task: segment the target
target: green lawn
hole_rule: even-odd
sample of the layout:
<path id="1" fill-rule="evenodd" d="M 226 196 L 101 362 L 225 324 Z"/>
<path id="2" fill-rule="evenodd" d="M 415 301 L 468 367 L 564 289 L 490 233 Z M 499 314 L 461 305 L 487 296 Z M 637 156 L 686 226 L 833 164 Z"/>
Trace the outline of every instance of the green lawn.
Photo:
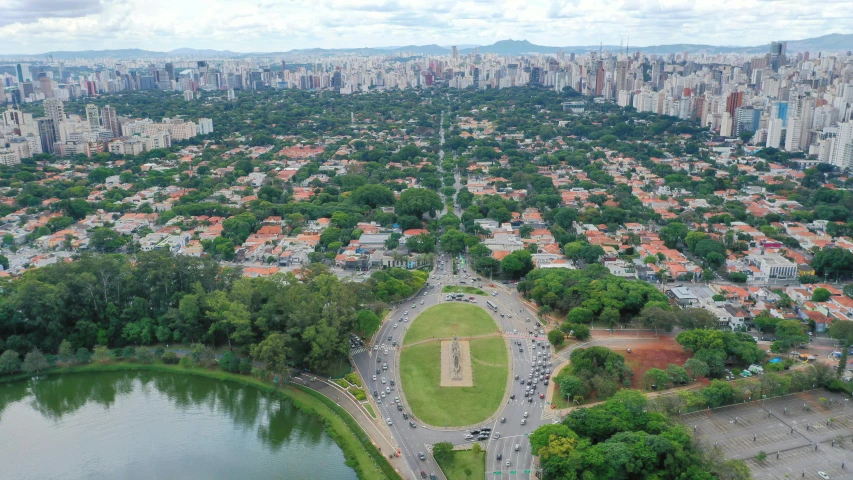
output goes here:
<path id="1" fill-rule="evenodd" d="M 440 363 L 441 347 L 439 342 L 429 342 L 403 349 L 401 356 L 401 384 L 413 414 L 421 421 L 429 425 L 440 426 L 461 426 L 474 424 L 483 421 L 496 411 L 502 402 L 507 383 L 508 370 L 507 357 L 508 353 L 505 341 L 501 336 L 471 340 L 472 367 L 474 382 L 474 387 L 440 387 Z"/>
<path id="2" fill-rule="evenodd" d="M 376 417 L 376 415 L 371 405 L 369 404 L 364 404 L 364 406 L 368 413 L 375 419 Z"/>
<path id="3" fill-rule="evenodd" d="M 462 303 L 445 303 L 428 308 L 416 317 L 406 334 L 403 344 L 408 345 L 422 340 L 434 338 L 450 338 L 455 335 L 463 337 L 468 336 L 480 335 L 499 332 L 498 326 L 486 311 L 479 307 Z"/>
<path id="4" fill-rule="evenodd" d="M 454 450 L 445 458 L 438 462 L 440 467 L 444 473 L 448 480 L 462 480 L 481 479 L 485 478 L 486 470 L 486 452 L 484 451 L 477 455 L 470 450 Z M 467 466 L 471 471 L 471 475 L 467 476 L 464 471 Z"/>
<path id="5" fill-rule="evenodd" d="M 443 293 L 462 293 L 476 295 L 489 295 L 484 291 L 476 287 L 464 286 L 459 286 L 445 285 L 442 290 Z"/>

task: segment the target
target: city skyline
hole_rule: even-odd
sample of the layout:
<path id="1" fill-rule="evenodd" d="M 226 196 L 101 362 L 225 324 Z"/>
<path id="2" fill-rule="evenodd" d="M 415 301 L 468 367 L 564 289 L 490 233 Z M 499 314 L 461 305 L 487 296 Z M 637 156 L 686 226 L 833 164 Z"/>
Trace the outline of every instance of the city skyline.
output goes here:
<path id="1" fill-rule="evenodd" d="M 728 46 L 757 46 L 773 39 L 795 40 L 835 33 L 851 33 L 842 27 L 852 15 L 839 1 L 811 2 L 807 5 L 787 0 L 771 2 L 761 1 L 700 3 L 693 2 L 628 0 L 597 2 L 590 0 L 535 2 L 481 0 L 414 2 L 347 0 L 291 1 L 286 3 L 199 1 L 173 3 L 157 0 L 151 2 L 80 0 L 72 2 L 14 0 L 0 7 L 0 32 L 6 53 L 28 55 L 57 50 L 95 50 L 137 48 L 165 51 L 181 48 L 229 50 L 240 52 L 272 52 L 306 48 L 378 47 L 433 44 L 484 45 L 510 38 L 547 46 L 618 45 L 622 43 L 639 46 L 683 43 Z"/>

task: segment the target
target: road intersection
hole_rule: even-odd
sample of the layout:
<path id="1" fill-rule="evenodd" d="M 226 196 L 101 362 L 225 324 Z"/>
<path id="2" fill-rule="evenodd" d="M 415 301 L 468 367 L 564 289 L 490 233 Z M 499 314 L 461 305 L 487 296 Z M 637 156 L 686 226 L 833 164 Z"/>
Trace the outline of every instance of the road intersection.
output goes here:
<path id="1" fill-rule="evenodd" d="M 415 296 L 395 307 L 367 348 L 352 355 L 353 362 L 364 380 L 369 394 L 377 392 L 380 397 L 371 399 L 381 420 L 390 419 L 390 425 L 386 425 L 411 471 L 402 473 L 408 478 L 420 478 L 420 471 L 444 478 L 430 452 L 433 444 L 444 441 L 457 445 L 471 443 L 464 437 L 471 429 L 489 426 L 493 430 L 489 439 L 480 442 L 487 452 L 486 469 L 488 478 L 530 479 L 533 458 L 527 436 L 541 425 L 552 422 L 555 417 L 550 411 L 547 399 L 540 399 L 538 394 L 546 392 L 542 381 L 536 381 L 537 389 L 530 398 L 524 395 L 535 362 L 540 362 L 541 372 L 550 367 L 551 351 L 543 334 L 532 335 L 536 321 L 535 315 L 523 304 L 514 289 L 498 284 L 491 288 L 487 280 L 474 283 L 490 293 L 489 297 L 475 296 L 475 305 L 484 308 L 497 323 L 510 348 L 511 364 L 506 401 L 488 424 L 484 423 L 461 428 L 423 425 L 413 418 L 400 385 L 399 362 L 402 342 L 409 325 L 419 313 L 430 307 L 447 301 L 441 287 L 447 285 L 459 285 L 462 279 L 470 286 L 477 275 L 467 273 L 465 267 L 459 267 L 459 275 L 452 276 L 449 255 L 438 257 L 444 267 L 436 267 L 424 289 Z M 488 300 L 498 306 L 497 312 L 485 307 Z M 403 408 L 402 413 L 393 401 L 397 396 Z M 410 414 L 410 419 L 403 419 L 403 413 Z M 409 421 L 415 422 L 417 427 L 410 427 Z M 420 452 L 424 453 L 424 460 L 420 460 Z M 382 370 L 387 361 L 388 370 Z M 496 460 L 499 452 L 502 460 Z"/>

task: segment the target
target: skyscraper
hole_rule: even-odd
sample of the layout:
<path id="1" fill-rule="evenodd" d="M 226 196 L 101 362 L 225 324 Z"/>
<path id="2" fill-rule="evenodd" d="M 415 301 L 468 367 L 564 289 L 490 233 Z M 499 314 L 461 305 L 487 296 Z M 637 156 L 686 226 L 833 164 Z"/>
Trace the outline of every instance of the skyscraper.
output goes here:
<path id="1" fill-rule="evenodd" d="M 785 57 L 787 42 L 781 42 L 773 41 L 770 45 L 770 65 L 773 70 L 776 71 L 778 70 L 779 66 L 784 65 L 785 61 Z"/>
<path id="2" fill-rule="evenodd" d="M 88 131 L 93 132 L 97 131 L 100 127 L 100 117 L 98 109 L 96 105 L 92 104 L 87 104 L 85 109 Z"/>
<path id="3" fill-rule="evenodd" d="M 39 85 L 40 91 L 44 96 L 47 100 L 54 97 L 53 87 L 52 84 L 52 80 L 46 76 L 41 76 L 39 79 Z"/>
<path id="4" fill-rule="evenodd" d="M 17 76 L 18 82 L 19 84 L 23 82 L 24 82 L 23 71 L 22 66 L 20 63 L 16 65 Z"/>
<path id="5" fill-rule="evenodd" d="M 57 141 L 62 141 L 62 135 L 60 134 L 61 128 L 61 123 L 65 122 L 64 103 L 60 100 L 51 98 L 44 101 L 43 105 L 46 117 L 50 119 L 53 130 L 53 138 Z M 53 149 L 51 144 L 50 150 L 52 153 Z"/>
<path id="6" fill-rule="evenodd" d="M 729 94 L 726 101 L 726 112 L 728 112 L 731 118 L 735 118 L 737 108 L 741 107 L 743 103 L 743 97 L 744 93 L 739 91 L 734 91 Z"/>
<path id="7" fill-rule="evenodd" d="M 101 110 L 101 115 L 103 123 L 104 128 L 109 130 L 113 132 L 113 137 L 119 137 L 121 134 L 120 129 L 120 125 L 117 118 L 115 109 L 109 105 L 105 105 Z"/>
<path id="8" fill-rule="evenodd" d="M 454 45 L 451 50 L 452 57 L 455 61 L 458 57 L 458 54 L 457 47 Z"/>

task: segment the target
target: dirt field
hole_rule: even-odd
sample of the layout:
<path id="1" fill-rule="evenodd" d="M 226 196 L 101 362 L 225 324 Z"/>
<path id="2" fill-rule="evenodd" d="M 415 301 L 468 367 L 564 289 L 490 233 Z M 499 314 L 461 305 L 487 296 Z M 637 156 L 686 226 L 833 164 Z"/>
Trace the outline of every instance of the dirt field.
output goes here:
<path id="1" fill-rule="evenodd" d="M 652 368 L 666 369 L 667 365 L 671 363 L 681 366 L 691 355 L 682 348 L 674 339 L 667 337 L 661 337 L 655 342 L 644 342 L 631 347 L 632 353 L 627 353 L 625 348 L 613 350 L 625 356 L 626 363 L 633 371 L 632 388 L 642 389 L 642 378 L 646 371 Z"/>

